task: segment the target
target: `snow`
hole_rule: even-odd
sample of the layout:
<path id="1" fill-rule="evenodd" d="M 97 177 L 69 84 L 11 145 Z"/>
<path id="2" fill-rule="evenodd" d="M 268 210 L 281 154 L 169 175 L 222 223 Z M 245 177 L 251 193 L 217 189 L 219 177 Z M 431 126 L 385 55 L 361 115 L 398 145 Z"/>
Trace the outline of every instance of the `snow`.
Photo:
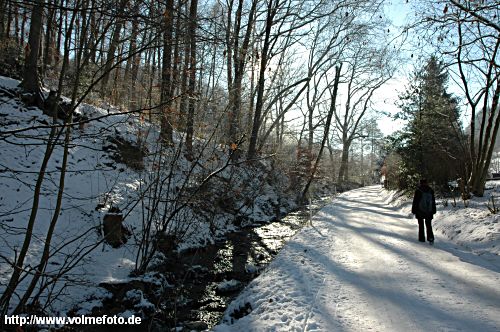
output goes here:
<path id="1" fill-rule="evenodd" d="M 260 276 L 253 280 L 228 308 L 221 323 L 213 329 L 217 332 L 230 331 L 460 331 L 498 331 L 500 327 L 500 258 L 495 250 L 499 246 L 497 217 L 483 213 L 484 219 L 464 219 L 478 215 L 471 209 L 442 209 L 435 217 L 436 241 L 433 246 L 417 241 L 417 222 L 408 212 L 409 199 L 395 192 L 388 192 L 377 186 L 358 189 L 340 195 L 313 218 L 312 225 L 304 228 L 282 249 L 276 258 Z M 481 249 L 489 252 L 479 256 L 444 235 L 448 222 L 457 224 L 465 230 L 472 221 L 480 229 L 496 224 L 496 241 L 492 238 Z M 467 239 L 473 243 L 482 243 L 475 235 Z M 473 209 L 486 209 L 478 203 Z"/>
<path id="2" fill-rule="evenodd" d="M 132 289 L 128 291 L 127 291 L 125 295 L 125 299 L 126 301 L 130 301 L 134 304 L 134 308 L 138 310 L 140 310 L 153 311 L 155 308 L 154 304 L 153 304 L 146 299 L 142 291 L 138 289 Z"/>
<path id="3" fill-rule="evenodd" d="M 488 189 L 484 198 L 475 197 L 465 205 L 461 200 L 454 207 L 451 200 L 440 200 L 434 223 L 436 242 L 433 247 L 417 242 L 417 224 L 410 212 L 410 201 L 399 193 L 385 191 L 378 187 L 368 187 L 341 194 L 315 216 L 312 222 L 287 243 L 273 262 L 238 297 L 228 308 L 221 323 L 214 331 L 354 331 L 363 330 L 386 331 L 500 331 L 500 290 L 500 235 L 499 215 L 490 213 L 485 205 L 491 195 L 500 196 L 500 182 L 488 182 Z M 141 211 L 129 205 L 137 199 L 149 176 L 115 161 L 101 149 L 109 143 L 107 136 L 120 137 L 135 143 L 142 130 L 147 133 L 144 139 L 153 152 L 159 132 L 131 115 L 122 114 L 108 106 L 100 108 L 82 104 L 77 112 L 96 119 L 83 130 L 75 129 L 69 160 L 63 204 L 53 241 L 53 248 L 64 246 L 48 263 L 47 273 L 56 272 L 68 257 L 81 257 L 56 291 L 63 292 L 46 312 L 64 315 L 72 308 L 79 314 L 88 314 L 112 294 L 96 285 L 103 282 L 118 283 L 138 280 L 164 287 L 170 287 L 164 277 L 151 273 L 135 278 L 129 275 L 135 266 L 138 235 L 142 224 Z M 15 100 L 2 98 L 0 105 L 0 152 L 0 255 L 12 259 L 20 246 L 32 203 L 33 187 L 44 152 L 44 140 L 50 130 L 42 125 L 52 121 L 35 108 L 26 108 Z M 237 193 L 228 203 L 245 215 L 242 226 L 271 220 L 278 213 L 285 213 L 294 207 L 292 202 L 276 194 L 263 176 L 272 168 L 263 160 L 258 180 L 244 192 Z M 57 147 L 48 165 L 47 180 L 44 185 L 31 248 L 26 263 L 35 266 L 39 260 L 47 228 L 53 212 L 63 149 Z M 193 222 L 178 250 L 210 242 L 235 226 L 230 223 L 234 216 L 222 213 L 216 215 L 210 223 L 188 208 L 171 224 L 174 228 L 184 218 Z M 103 216 L 111 206 L 117 206 L 127 213 L 125 224 L 133 234 L 125 245 L 116 249 L 97 241 L 103 238 L 98 232 Z M 221 187 L 215 189 L 223 192 L 229 179 L 234 189 L 257 173 L 242 169 L 226 168 L 219 176 Z M 194 167 L 193 174 L 200 178 L 221 166 L 223 152 L 215 149 L 200 162 L 206 168 Z M 139 312 L 155 309 L 139 289 L 128 294 Z M 183 174 L 190 171 L 190 164 L 182 157 L 172 182 L 183 183 Z M 0 266 L 0 293 L 2 293 L 12 269 L 3 260 Z M 0 86 L 13 90 L 20 82 L 0 76 Z M 33 126 L 42 126 L 12 135 L 3 135 L 6 131 Z M 163 264 L 164 258 L 159 252 L 149 266 Z M 221 289 L 230 290 L 232 280 L 220 284 Z M 247 263 L 246 270 L 258 272 L 259 267 Z M 131 310 L 121 313 L 126 317 L 137 313 Z M 252 200 L 248 206 L 241 206 L 249 196 Z M 27 277 L 19 289 L 27 286 Z M 205 197 L 209 198 L 215 193 L 207 192 Z M 288 184 L 283 176 L 283 189 Z"/>
<path id="4" fill-rule="evenodd" d="M 49 260 L 46 273 L 57 273 L 63 264 L 75 265 L 50 292 L 62 294 L 44 310 L 48 313 L 62 314 L 71 310 L 91 312 L 93 307 L 99 307 L 107 292 L 95 292 L 100 283 L 122 283 L 137 279 L 169 287 L 166 281 L 157 276 L 145 275 L 134 279 L 130 274 L 136 267 L 138 244 L 144 228 L 143 214 L 147 214 L 148 199 L 141 196 L 157 174 L 172 172 L 172 178 L 168 188 L 163 188 L 169 198 L 175 199 L 177 185 L 195 188 L 204 177 L 221 167 L 227 161 L 227 153 L 214 143 L 197 163 L 191 163 L 181 154 L 175 163 L 169 164 L 174 154 L 168 151 L 162 169 L 155 154 L 159 146 L 159 128 L 133 114 L 127 114 L 109 105 L 96 106 L 81 104 L 75 112 L 93 120 L 81 128 L 73 128 L 62 206 L 51 247 L 62 249 Z M 50 130 L 47 126 L 52 120 L 35 107 L 26 107 L 23 103 L 0 90 L 0 255 L 0 294 L 4 291 L 12 270 L 6 259 L 13 260 L 22 243 L 33 200 L 33 190 L 43 157 Z M 210 186 L 203 203 L 208 205 L 214 202 L 210 199 L 226 189 L 229 193 L 241 187 L 240 196 L 230 201 L 249 222 L 269 222 L 275 215 L 273 203 L 288 207 L 283 212 L 287 212 L 295 207 L 287 197 L 275 195 L 276 189 L 265 183 L 272 167 L 264 160 L 252 169 L 244 167 L 228 167 L 215 178 L 226 187 Z M 195 210 L 187 206 L 169 224 L 165 233 L 181 228 L 185 235 L 178 243 L 177 251 L 204 245 L 236 228 L 232 223 L 234 215 L 214 208 L 213 215 L 206 214 L 203 207 Z M 24 265 L 34 267 L 39 262 L 48 228 L 55 207 L 63 150 L 59 143 L 55 148 L 48 165 L 30 248 Z M 101 230 L 103 217 L 111 207 L 119 207 L 125 217 L 123 225 L 132 233 L 126 244 L 116 249 L 102 242 Z M 118 138 L 130 143 L 137 143 L 140 137 L 150 154 L 144 158 L 145 170 L 134 169 L 113 159 L 112 154 L 117 145 L 111 141 Z M 0 88 L 14 90 L 20 82 L 0 75 Z M 164 264 L 165 257 L 158 252 L 148 267 Z M 30 277 L 24 279 L 18 289 L 21 295 L 30 281 Z M 180 147 L 181 134 L 176 132 L 173 141 Z M 18 296 L 13 296 L 11 310 L 16 304 Z M 141 198 L 146 208 L 141 211 Z M 175 209 L 170 205 L 166 211 Z M 191 174 L 188 183 L 186 174 Z"/>
<path id="5" fill-rule="evenodd" d="M 229 280 L 224 280 L 217 285 L 217 290 L 220 292 L 230 292 L 236 290 L 241 287 L 241 282 L 237 280 L 233 279 Z"/>
<path id="6" fill-rule="evenodd" d="M 0 85 L 9 89 L 16 89 L 18 86 L 20 82 L 17 80 L 11 78 L 0 76 Z"/>
<path id="7" fill-rule="evenodd" d="M 135 316 L 136 314 L 135 312 L 130 310 L 127 310 L 123 312 L 118 314 L 117 316 L 120 317 L 127 318 Z"/>
<path id="8" fill-rule="evenodd" d="M 73 261 L 74 268 L 67 274 L 67 286 L 59 300 L 54 302 L 50 311 L 63 313 L 75 306 L 80 307 L 82 311 L 91 312 L 91 306 L 99 306 L 99 301 L 96 297 L 95 287 L 87 287 L 104 282 L 116 282 L 128 280 L 128 276 L 135 265 L 135 257 L 130 245 L 117 249 L 99 243 L 100 238 L 96 230 L 110 204 L 120 205 L 136 195 L 138 174 L 121 165 L 123 172 L 112 172 L 117 168 L 113 160 L 100 149 L 106 142 L 106 136 L 111 135 L 113 126 L 123 131 L 133 132 L 130 122 L 135 120 L 127 116 L 118 115 L 101 120 L 96 124 L 81 130 L 75 129 L 69 155 L 68 165 L 62 209 L 53 240 L 53 248 L 64 246 L 62 250 L 51 258 L 47 270 L 49 274 L 58 270 L 62 264 L 68 263 L 67 257 L 81 258 L 81 261 Z M 0 253 L 6 257 L 12 257 L 13 248 L 18 248 L 25 235 L 22 230 L 26 227 L 32 202 L 33 189 L 45 150 L 44 144 L 49 132 L 48 128 L 29 128 L 33 126 L 42 126 L 52 121 L 35 107 L 26 108 L 16 100 L 3 98 L 0 107 L 3 135 L 0 144 L 2 177 L 0 181 L 0 214 L 2 218 Z M 39 209 L 34 227 L 34 235 L 26 263 L 32 266 L 38 264 L 46 232 L 53 212 L 62 159 L 62 149 L 60 145 L 55 148 L 47 168 L 46 180 L 43 185 Z M 10 275 L 10 267 L 2 261 L 0 268 L 0 292 L 2 292 Z M 94 108 L 84 105 L 77 112 L 92 116 L 107 114 L 105 110 Z M 0 77 L 0 85 L 10 89 L 16 86 L 18 82 L 8 78 Z M 100 211 L 95 207 L 107 196 L 108 202 Z M 10 130 L 16 130 L 22 128 L 28 129 L 18 134 L 3 134 Z M 89 298 L 89 305 L 82 303 Z M 19 288 L 24 289 L 24 283 Z M 101 296 L 106 293 L 98 292 Z"/>
<path id="9" fill-rule="evenodd" d="M 490 199 L 494 197 L 496 207 L 500 207 L 500 181 L 488 181 L 486 185 L 486 190 L 483 197 L 474 197 L 465 203 L 458 198 L 455 207 L 452 199 L 440 200 L 439 210 L 434 225 L 442 234 L 486 259 L 500 255 L 500 214 L 492 214 L 487 207 L 488 204 L 492 206 Z"/>

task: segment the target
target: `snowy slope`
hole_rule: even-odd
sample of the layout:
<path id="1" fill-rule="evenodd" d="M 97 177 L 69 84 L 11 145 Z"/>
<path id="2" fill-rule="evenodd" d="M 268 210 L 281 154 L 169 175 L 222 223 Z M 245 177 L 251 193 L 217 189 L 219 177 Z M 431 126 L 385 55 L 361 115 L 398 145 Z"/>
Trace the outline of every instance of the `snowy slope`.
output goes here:
<path id="1" fill-rule="evenodd" d="M 500 210 L 497 214 L 492 214 L 487 207 L 488 203 L 492 207 L 490 200 L 493 195 L 497 208 L 500 204 L 500 181 L 489 181 L 486 185 L 486 189 L 484 197 L 473 197 L 467 204 L 466 208 L 463 201 L 457 202 L 456 206 L 451 205 L 451 199 L 446 202 L 443 199 L 439 208 L 439 212 L 436 216 L 435 227 L 447 237 L 459 244 L 465 246 L 474 252 L 487 258 L 493 255 L 500 256 Z"/>
<path id="2" fill-rule="evenodd" d="M 500 205 L 500 181 L 488 181 L 486 184 L 486 189 L 483 197 L 474 197 L 464 203 L 459 197 L 455 201 L 451 198 L 443 199 L 437 199 L 437 213 L 434 217 L 433 222 L 433 227 L 437 232 L 438 236 L 447 238 L 460 245 L 487 259 L 491 257 L 494 259 L 500 254 L 500 209 L 498 214 L 492 214 L 489 210 L 487 206 L 492 207 L 491 198 L 493 196 L 498 208 Z M 391 199 L 392 206 L 400 208 L 407 216 L 412 217 L 411 210 L 411 198 L 399 197 L 397 200 Z M 397 192 L 390 192 L 391 197 L 398 196 Z"/>
<path id="3" fill-rule="evenodd" d="M 264 273 L 254 280 L 227 309 L 223 322 L 213 330 L 219 332 L 228 331 L 500 331 L 500 258 L 495 255 L 486 260 L 449 240 L 438 235 L 434 246 L 417 242 L 417 226 L 415 220 L 408 216 L 405 206 L 391 206 L 395 193 L 389 193 L 378 187 L 368 187 L 342 194 L 314 217 L 312 226 L 303 229 L 286 245 Z"/>
<path id="4" fill-rule="evenodd" d="M 82 128 L 73 129 L 62 207 L 51 248 L 61 248 L 49 261 L 47 272 L 50 276 L 63 266 L 72 265 L 71 269 L 51 291 L 55 294 L 62 293 L 44 310 L 48 313 L 64 314 L 73 309 L 84 315 L 109 294 L 99 284 L 131 281 L 130 273 L 136 266 L 137 246 L 145 226 L 143 216 L 148 213 L 148 198 L 146 188 L 155 182 L 157 174 L 170 174 L 171 178 L 162 196 L 168 211 L 175 209 L 168 201 L 173 201 L 181 186 L 185 186 L 187 192 L 199 184 L 199 179 L 222 167 L 226 154 L 215 142 L 196 163 L 190 163 L 183 155 L 168 151 L 161 166 L 153 153 L 160 149 L 158 128 L 133 114 L 125 114 L 109 106 L 102 108 L 82 104 L 76 112 L 94 120 Z M 0 76 L 0 87 L 12 91 L 5 94 L 0 92 L 0 247 L 0 294 L 4 290 L 12 270 L 5 260 L 13 260 L 22 243 L 33 200 L 33 190 L 43 157 L 51 119 L 35 107 L 26 108 L 12 93 L 20 82 Z M 206 187 L 208 198 L 200 197 L 209 206 L 222 188 L 219 184 L 229 182 L 240 189 L 240 196 L 256 198 L 245 202 L 236 196 L 231 202 L 239 209 L 238 213 L 248 223 L 269 221 L 276 216 L 276 205 L 280 214 L 293 208 L 293 204 L 280 196 L 276 189 L 279 184 L 284 190 L 287 186 L 286 177 L 274 174 L 265 161 L 252 168 L 229 167 L 218 175 L 216 184 Z M 184 236 L 177 243 L 179 250 L 203 245 L 233 228 L 234 215 L 222 209 L 218 209 L 211 204 L 211 215 L 201 208 L 195 209 L 188 205 L 179 212 L 168 225 L 167 232 L 181 228 Z M 38 264 L 49 224 L 54 210 L 63 152 L 62 145 L 57 145 L 49 162 L 42 190 L 40 206 L 35 224 L 33 240 L 26 262 L 32 267 Z M 102 242 L 102 220 L 110 207 L 118 207 L 125 216 L 124 225 L 130 232 L 127 243 L 116 249 Z M 129 167 L 112 156 L 116 151 L 116 138 L 134 144 L 141 138 L 149 153 L 144 159 L 144 169 Z M 284 183 L 272 183 L 266 176 L 271 173 Z M 147 282 L 164 283 L 164 279 L 151 280 L 151 275 L 141 278 Z M 26 278 L 18 290 L 24 290 L 30 278 Z M 176 132 L 175 143 L 180 146 L 180 136 Z M 232 188 L 226 186 L 229 196 Z M 178 158 L 171 163 L 169 158 Z"/>
<path id="5" fill-rule="evenodd" d="M 74 261 L 74 268 L 67 274 L 66 289 L 55 289 L 63 292 L 60 300 L 52 304 L 50 311 L 63 313 L 86 298 L 106 296 L 106 291 L 92 287 L 99 283 L 126 280 L 134 264 L 133 241 L 117 250 L 102 244 L 91 251 L 102 237 L 99 233 L 102 218 L 111 204 L 120 207 L 137 197 L 139 174 L 123 165 L 117 164 L 101 148 L 109 144 L 107 137 L 118 133 L 132 139 L 136 131 L 132 123 L 137 120 L 132 117 L 118 115 L 105 118 L 82 130 L 76 129 L 73 133 L 73 141 L 70 150 L 62 209 L 53 241 L 53 248 L 64 248 L 49 261 L 48 273 L 55 271 L 68 260 L 68 254 L 81 261 Z M 34 186 L 45 150 L 45 145 L 50 128 L 37 128 L 2 136 L 0 143 L 2 176 L 0 182 L 1 245 L 0 254 L 12 258 L 13 249 L 20 246 L 30 213 Z M 38 263 L 48 225 L 52 217 L 59 178 L 63 151 L 60 144 L 55 149 L 49 162 L 34 230 L 32 245 L 26 263 L 33 266 Z M 2 123 L 2 134 L 8 131 L 32 127 L 43 127 L 52 121 L 35 107 L 26 108 L 16 99 L 10 99 L 3 97 L 0 106 L 0 119 Z M 77 111 L 91 117 L 105 116 L 112 111 L 84 106 Z M 10 274 L 10 267 L 3 263 L 0 268 L 0 289 L 5 286 Z M 17 87 L 17 81 L 1 77 L 0 84 L 10 88 Z M 127 226 L 133 229 L 137 226 L 132 215 Z"/>

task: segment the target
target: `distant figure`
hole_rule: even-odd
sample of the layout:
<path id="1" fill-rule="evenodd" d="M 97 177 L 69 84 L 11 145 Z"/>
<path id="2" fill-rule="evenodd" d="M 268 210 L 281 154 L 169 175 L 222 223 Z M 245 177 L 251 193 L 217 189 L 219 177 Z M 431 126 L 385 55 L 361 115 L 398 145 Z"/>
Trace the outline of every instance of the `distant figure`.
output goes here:
<path id="1" fill-rule="evenodd" d="M 380 170 L 381 182 L 382 186 L 384 189 L 388 189 L 388 181 L 387 174 L 388 176 L 387 166 L 385 162 L 384 163 Z"/>
<path id="2" fill-rule="evenodd" d="M 420 186 L 416 189 L 413 200 L 412 208 L 412 212 L 418 220 L 419 227 L 419 231 L 418 238 L 420 242 L 425 242 L 424 223 L 424 219 L 427 233 L 427 239 L 432 246 L 434 240 L 434 236 L 431 223 L 433 216 L 436 212 L 436 206 L 434 192 L 425 178 L 420 181 Z"/>

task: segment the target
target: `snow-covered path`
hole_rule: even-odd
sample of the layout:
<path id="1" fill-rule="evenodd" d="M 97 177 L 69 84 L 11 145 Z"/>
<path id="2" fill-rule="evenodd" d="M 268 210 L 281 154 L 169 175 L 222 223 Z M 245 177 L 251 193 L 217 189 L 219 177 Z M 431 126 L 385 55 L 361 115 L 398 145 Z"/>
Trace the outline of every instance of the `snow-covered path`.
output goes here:
<path id="1" fill-rule="evenodd" d="M 383 192 L 379 187 L 368 187 L 342 194 L 314 217 L 312 227 L 306 227 L 287 244 L 266 271 L 251 283 L 226 312 L 225 323 L 216 327 L 215 331 L 456 331 L 500 331 L 500 260 L 486 261 L 446 241 L 437 233 L 435 246 L 417 241 L 417 225 L 415 220 L 386 204 Z M 244 307 L 248 302 L 253 310 L 247 315 L 235 321 L 229 315 L 236 310 Z"/>

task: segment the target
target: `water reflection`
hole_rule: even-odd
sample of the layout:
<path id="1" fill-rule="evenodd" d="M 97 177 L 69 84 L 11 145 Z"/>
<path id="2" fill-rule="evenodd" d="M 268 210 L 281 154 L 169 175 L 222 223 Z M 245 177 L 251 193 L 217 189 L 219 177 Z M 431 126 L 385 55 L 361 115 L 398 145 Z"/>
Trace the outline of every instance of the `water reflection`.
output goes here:
<path id="1" fill-rule="evenodd" d="M 160 319 L 166 328 L 201 326 L 212 327 L 220 320 L 226 307 L 252 279 L 256 277 L 270 262 L 287 241 L 302 227 L 309 221 L 311 215 L 318 211 L 321 207 L 330 202 L 331 198 L 325 198 L 314 202 L 309 206 L 289 214 L 280 220 L 269 224 L 249 226 L 227 235 L 225 240 L 192 252 L 185 252 L 160 272 L 174 274 L 175 287 L 167 290 L 163 297 L 163 301 L 171 303 L 162 303 L 161 307 L 166 310 Z"/>

